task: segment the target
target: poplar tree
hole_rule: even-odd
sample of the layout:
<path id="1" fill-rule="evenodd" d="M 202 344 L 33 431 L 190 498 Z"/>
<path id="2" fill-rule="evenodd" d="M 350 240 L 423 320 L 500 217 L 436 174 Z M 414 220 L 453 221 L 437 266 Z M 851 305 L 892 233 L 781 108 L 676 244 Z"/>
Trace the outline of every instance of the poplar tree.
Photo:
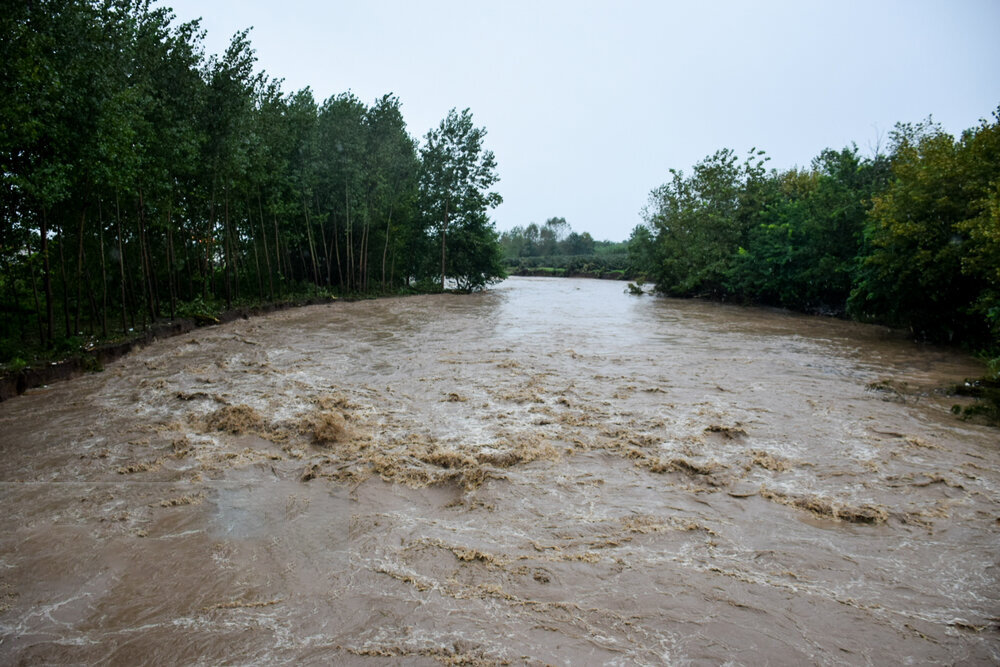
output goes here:
<path id="1" fill-rule="evenodd" d="M 481 286 L 482 276 L 487 280 L 502 275 L 497 252 L 489 252 L 490 234 L 497 244 L 496 234 L 487 218 L 488 211 L 502 203 L 501 195 L 490 189 L 499 179 L 493 152 L 482 147 L 486 129 L 475 127 L 469 109 L 458 112 L 453 108 L 438 127 L 428 132 L 421 152 L 422 166 L 419 184 L 422 209 L 429 229 L 437 233 L 440 245 L 440 283 L 443 291 L 447 274 L 448 234 L 452 233 L 462 241 L 456 250 L 467 256 L 456 258 L 451 275 L 463 282 L 477 274 L 474 286 Z"/>

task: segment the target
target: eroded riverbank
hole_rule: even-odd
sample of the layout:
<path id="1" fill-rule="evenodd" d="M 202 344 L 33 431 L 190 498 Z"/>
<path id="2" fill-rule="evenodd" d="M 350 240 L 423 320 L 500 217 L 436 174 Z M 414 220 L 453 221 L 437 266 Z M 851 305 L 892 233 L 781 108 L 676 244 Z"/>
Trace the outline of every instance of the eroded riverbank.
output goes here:
<path id="1" fill-rule="evenodd" d="M 618 282 L 514 278 L 491 292 L 469 296 L 439 295 L 304 308 L 192 332 L 133 353 L 101 374 L 83 377 L 0 404 L 0 473 L 6 508 L 0 545 L 0 656 L 9 661 L 160 663 L 387 661 L 469 663 L 817 662 L 998 661 L 1000 482 L 995 430 L 955 420 L 936 388 L 980 369 L 961 355 L 897 340 L 876 327 L 716 304 L 627 297 Z"/>

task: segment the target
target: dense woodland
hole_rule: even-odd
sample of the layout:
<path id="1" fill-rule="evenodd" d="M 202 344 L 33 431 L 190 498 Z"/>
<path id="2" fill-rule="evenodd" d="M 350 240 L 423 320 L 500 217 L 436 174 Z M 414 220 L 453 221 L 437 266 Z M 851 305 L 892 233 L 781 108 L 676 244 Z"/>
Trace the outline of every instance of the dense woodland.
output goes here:
<path id="1" fill-rule="evenodd" d="M 663 293 L 680 296 L 703 296 L 837 315 L 904 328 L 920 339 L 963 345 L 993 358 L 993 373 L 1000 372 L 1000 198 L 1000 108 L 991 121 L 984 120 L 955 139 L 930 120 L 917 124 L 899 124 L 893 131 L 885 154 L 876 149 L 871 156 L 862 156 L 856 147 L 821 152 L 807 169 L 767 170 L 765 153 L 755 150 L 742 160 L 730 150 L 720 150 L 694 166 L 691 175 L 672 170 L 670 181 L 652 191 L 642 224 L 634 230 L 629 241 L 630 254 Z"/>
<path id="2" fill-rule="evenodd" d="M 4 3 L 0 17 L 0 364 L 36 351 L 71 351 L 89 340 L 127 335 L 161 319 L 310 294 L 375 294 L 406 289 L 479 288 L 503 274 L 499 239 L 487 213 L 501 201 L 492 188 L 498 179 L 495 161 L 469 111 L 452 111 L 418 143 L 408 134 L 397 98 L 388 94 L 368 105 L 346 92 L 319 103 L 308 88 L 289 94 L 279 81 L 255 69 L 255 57 L 247 31 L 235 34 L 224 54 L 205 56 L 198 22 L 176 25 L 171 12 L 143 0 L 40 0 Z"/>

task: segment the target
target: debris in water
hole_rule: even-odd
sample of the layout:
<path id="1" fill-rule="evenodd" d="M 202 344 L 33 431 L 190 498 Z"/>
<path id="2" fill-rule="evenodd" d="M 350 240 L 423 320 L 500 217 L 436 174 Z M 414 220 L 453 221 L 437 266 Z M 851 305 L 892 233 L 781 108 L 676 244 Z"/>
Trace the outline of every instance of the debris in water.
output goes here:
<path id="1" fill-rule="evenodd" d="M 881 395 L 882 400 L 887 401 L 896 401 L 902 403 L 906 403 L 906 396 L 910 393 L 907 383 L 903 382 L 898 383 L 888 379 L 870 383 L 865 386 L 865 391 L 876 393 Z"/>
<path id="2" fill-rule="evenodd" d="M 283 602 L 283 599 L 277 598 L 272 600 L 262 601 L 242 601 L 238 600 L 210 605 L 202 608 L 203 613 L 219 609 L 257 608 L 272 606 Z"/>
<path id="3" fill-rule="evenodd" d="M 750 463 L 747 467 L 748 469 L 754 465 L 756 465 L 768 470 L 779 472 L 787 471 L 792 467 L 788 461 L 782 458 L 773 455 L 765 451 L 759 450 L 752 450 Z"/>
<path id="4" fill-rule="evenodd" d="M 153 461 L 134 463 L 118 467 L 116 470 L 118 474 L 130 474 L 155 470 L 163 463 L 163 459 L 157 459 Z"/>
<path id="5" fill-rule="evenodd" d="M 803 509 L 823 518 L 837 519 L 853 523 L 879 524 L 887 521 L 888 513 L 884 508 L 869 504 L 855 506 L 844 504 L 838 504 L 826 498 L 818 496 L 792 496 L 779 491 L 775 491 L 762 486 L 760 492 L 761 496 L 771 501 Z"/>
<path id="6" fill-rule="evenodd" d="M 724 439 L 731 440 L 748 435 L 738 422 L 732 426 L 725 426 L 714 424 L 710 425 L 704 429 L 704 433 L 713 433 L 721 435 Z"/>
<path id="7" fill-rule="evenodd" d="M 174 507 L 187 505 L 200 504 L 204 499 L 204 494 L 197 494 L 192 496 L 188 495 L 181 496 L 160 501 L 159 505 L 162 507 Z"/>
<path id="8" fill-rule="evenodd" d="M 209 428 L 234 434 L 256 433 L 261 434 L 266 433 L 269 429 L 264 419 L 251 407 L 244 404 L 223 407 L 208 416 L 206 422 Z"/>
<path id="9" fill-rule="evenodd" d="M 657 473 L 680 472 L 690 475 L 708 476 L 718 471 L 721 467 L 718 463 L 712 462 L 705 464 L 696 463 L 683 458 L 663 459 L 657 457 L 648 460 L 648 466 L 651 472 Z"/>
<path id="10" fill-rule="evenodd" d="M 310 433 L 315 444 L 323 446 L 346 443 L 351 439 L 351 433 L 344 415 L 338 412 L 327 410 L 307 417 L 303 423 L 303 430 Z"/>

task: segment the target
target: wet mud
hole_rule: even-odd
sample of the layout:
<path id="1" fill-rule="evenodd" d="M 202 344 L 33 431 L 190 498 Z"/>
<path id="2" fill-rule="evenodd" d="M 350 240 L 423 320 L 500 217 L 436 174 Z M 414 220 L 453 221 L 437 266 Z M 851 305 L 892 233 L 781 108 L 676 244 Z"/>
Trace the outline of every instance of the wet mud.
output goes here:
<path id="1" fill-rule="evenodd" d="M 153 343 L 98 373 L 39 389 L 0 404 L 0 663 L 215 664 L 219 663 L 526 664 L 770 664 L 995 663 L 1000 661 L 1000 458 L 996 429 L 955 419 L 941 387 L 982 373 L 975 362 L 954 352 L 905 342 L 880 328 L 778 312 L 626 295 L 618 282 L 519 277 L 477 296 L 440 295 L 314 306 L 224 324 Z"/>

